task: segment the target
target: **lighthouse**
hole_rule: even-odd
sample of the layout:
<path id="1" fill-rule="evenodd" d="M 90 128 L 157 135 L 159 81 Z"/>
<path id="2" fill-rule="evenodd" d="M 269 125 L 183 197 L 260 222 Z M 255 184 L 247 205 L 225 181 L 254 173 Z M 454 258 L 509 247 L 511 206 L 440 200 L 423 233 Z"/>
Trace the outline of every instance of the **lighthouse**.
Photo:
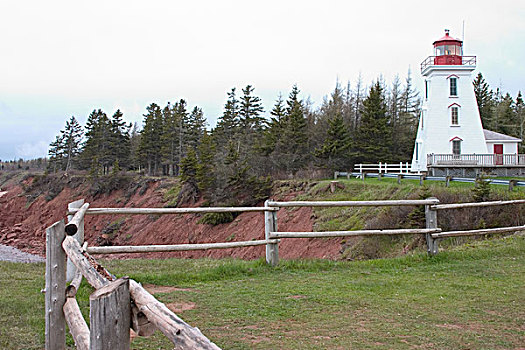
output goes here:
<path id="1" fill-rule="evenodd" d="M 463 56 L 463 42 L 449 35 L 449 31 L 445 29 L 445 36 L 433 42 L 434 50 L 434 55 L 427 58 L 421 63 L 421 73 L 424 80 L 424 93 L 422 106 L 414 149 L 411 168 L 413 172 L 428 172 L 427 164 L 436 164 L 435 155 L 440 155 L 439 161 L 452 167 L 455 163 L 458 166 L 469 165 L 467 159 L 461 155 L 487 154 L 487 146 L 473 87 L 471 74 L 476 67 L 476 56 Z"/>

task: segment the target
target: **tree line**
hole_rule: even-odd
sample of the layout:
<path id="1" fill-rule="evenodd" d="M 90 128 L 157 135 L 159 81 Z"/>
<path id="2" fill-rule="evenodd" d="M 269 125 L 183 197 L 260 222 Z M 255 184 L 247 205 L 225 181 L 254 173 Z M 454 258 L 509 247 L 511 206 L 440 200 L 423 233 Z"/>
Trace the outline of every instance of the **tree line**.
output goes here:
<path id="1" fill-rule="evenodd" d="M 390 87 L 380 78 L 367 89 L 359 78 L 353 90 L 349 83 L 343 88 L 338 82 L 330 95 L 325 97 L 320 107 L 315 110 L 311 100 L 302 98 L 298 86 L 293 86 L 286 99 L 279 95 L 272 109 L 265 113 L 261 100 L 255 93 L 254 87 L 249 85 L 239 91 L 233 87 L 228 93 L 224 108 L 215 128 L 207 130 L 206 119 L 201 108 L 188 109 L 186 101 L 182 99 L 175 103 L 169 103 L 163 108 L 153 102 L 147 107 L 141 127 L 124 122 L 123 113 L 118 109 L 110 118 L 102 109 L 95 110 L 89 115 L 85 127 L 81 126 L 75 117 L 71 117 L 52 143 L 49 150 L 49 169 L 53 171 L 75 169 L 91 170 L 96 173 L 106 174 L 118 163 L 119 168 L 133 170 L 140 169 L 151 175 L 179 175 L 182 160 L 190 150 L 197 151 L 203 140 L 209 138 L 213 148 L 213 158 L 224 161 L 230 151 L 235 150 L 242 162 L 246 162 L 258 175 L 293 176 L 300 170 L 311 169 L 347 169 L 355 162 L 368 161 L 409 159 L 411 155 L 420 101 L 409 74 L 403 83 L 396 77 Z"/>
<path id="2" fill-rule="evenodd" d="M 476 98 L 483 126 L 486 129 L 516 137 L 523 140 L 525 135 L 525 113 L 523 97 L 520 90 L 515 99 L 508 93 L 503 94 L 499 87 L 493 90 L 485 80 L 482 73 L 478 73 L 473 83 Z M 524 152 L 523 143 L 520 146 L 520 152 Z"/>
<path id="3" fill-rule="evenodd" d="M 303 98 L 298 86 L 293 86 L 286 97 L 278 95 L 271 110 L 265 111 L 254 87 L 249 85 L 239 90 L 232 88 L 227 94 L 222 114 L 218 119 L 215 127 L 209 130 L 202 109 L 197 106 L 190 108 L 184 98 L 162 107 L 154 102 L 147 106 L 142 125 L 126 123 L 120 109 L 110 117 L 100 109 L 93 110 L 84 126 L 80 125 L 75 117 L 71 117 L 50 146 L 48 171 L 78 169 L 88 171 L 93 176 L 126 170 L 135 170 L 150 175 L 181 176 L 191 197 L 206 192 L 210 202 L 225 204 L 233 196 L 256 199 L 268 189 L 269 178 L 308 177 L 319 171 L 349 170 L 355 163 L 396 162 L 411 159 L 421 103 L 418 92 L 413 88 L 410 70 L 405 79 L 395 78 L 388 86 L 381 77 L 366 87 L 360 77 L 352 88 L 349 82 L 343 87 L 338 81 L 333 91 L 325 97 L 319 107 L 315 109 L 309 98 Z M 515 102 L 508 94 L 502 95 L 499 90 L 492 91 L 480 73 L 473 82 L 480 113 L 485 128 L 522 138 L 524 124 L 523 101 L 520 92 Z"/>

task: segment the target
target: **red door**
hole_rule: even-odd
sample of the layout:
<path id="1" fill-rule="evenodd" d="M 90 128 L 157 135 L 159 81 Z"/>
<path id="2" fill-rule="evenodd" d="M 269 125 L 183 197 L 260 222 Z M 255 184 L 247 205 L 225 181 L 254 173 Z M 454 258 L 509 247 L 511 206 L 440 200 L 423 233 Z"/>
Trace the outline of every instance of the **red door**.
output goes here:
<path id="1" fill-rule="evenodd" d="M 497 165 L 503 165 L 503 144 L 494 144 L 495 163 Z"/>

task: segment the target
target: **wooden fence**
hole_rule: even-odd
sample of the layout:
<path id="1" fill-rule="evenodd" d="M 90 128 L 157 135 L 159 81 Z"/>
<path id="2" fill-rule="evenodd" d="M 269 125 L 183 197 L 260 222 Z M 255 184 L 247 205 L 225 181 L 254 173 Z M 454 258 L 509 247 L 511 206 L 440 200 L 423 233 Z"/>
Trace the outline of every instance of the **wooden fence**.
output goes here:
<path id="1" fill-rule="evenodd" d="M 81 200 L 68 204 L 68 225 L 61 221 L 46 229 L 46 349 L 65 349 L 65 325 L 67 321 L 78 349 L 129 349 L 129 328 L 130 324 L 138 335 L 150 335 L 155 328 L 160 330 L 180 349 L 219 349 L 196 328 L 190 326 L 157 300 L 136 282 L 127 278 L 117 279 L 96 262 L 90 254 L 135 253 L 219 249 L 266 245 L 266 262 L 274 267 L 279 262 L 279 239 L 298 238 L 312 238 L 416 234 L 425 235 L 428 255 L 438 254 L 438 243 L 440 239 L 463 236 L 507 233 L 525 230 L 525 226 L 518 226 L 476 230 L 442 232 L 438 225 L 438 211 L 462 208 L 525 204 L 525 200 L 521 200 L 468 203 L 440 204 L 438 199 L 433 197 L 423 200 L 341 201 L 289 201 L 283 202 L 267 200 L 263 207 L 195 208 L 91 208 Z M 131 215 L 156 214 L 161 215 L 207 213 L 211 212 L 263 212 L 265 225 L 264 238 L 260 240 L 235 242 L 165 245 L 89 247 L 84 242 L 84 215 L 126 214 Z M 279 232 L 277 225 L 277 213 L 280 208 L 293 207 L 367 207 L 390 206 L 416 206 L 425 205 L 426 227 L 417 229 L 392 229 L 315 232 Z M 90 297 L 90 329 L 86 326 L 74 297 L 83 277 L 97 290 Z M 108 307 L 119 312 L 107 313 Z M 66 281 L 72 282 L 66 288 Z"/>

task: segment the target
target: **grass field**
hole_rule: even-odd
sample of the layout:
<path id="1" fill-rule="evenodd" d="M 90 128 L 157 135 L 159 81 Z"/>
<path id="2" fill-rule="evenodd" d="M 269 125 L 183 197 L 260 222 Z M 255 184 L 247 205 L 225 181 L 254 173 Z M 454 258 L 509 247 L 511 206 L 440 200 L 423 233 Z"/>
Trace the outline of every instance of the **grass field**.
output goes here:
<path id="1" fill-rule="evenodd" d="M 270 268 L 261 261 L 217 260 L 116 260 L 103 262 L 109 270 L 119 276 L 127 275 L 145 284 L 178 287 L 161 289 L 156 297 L 182 311 L 177 313 L 191 325 L 198 327 L 223 349 L 523 349 L 525 344 L 525 238 L 516 236 L 494 240 L 484 240 L 443 252 L 432 259 L 421 253 L 400 258 L 352 262 L 341 262 L 314 260 L 284 261 L 276 268 Z M 44 264 L 20 264 L 0 262 L 0 349 L 43 349 L 44 299 L 40 291 L 44 283 Z M 170 349 L 170 344 L 160 333 L 148 338 L 136 338 L 131 345 L 135 349 Z M 84 283 L 78 295 L 80 306 L 88 317 L 87 303 L 91 288 Z M 70 337 L 67 345 L 74 348 Z"/>

